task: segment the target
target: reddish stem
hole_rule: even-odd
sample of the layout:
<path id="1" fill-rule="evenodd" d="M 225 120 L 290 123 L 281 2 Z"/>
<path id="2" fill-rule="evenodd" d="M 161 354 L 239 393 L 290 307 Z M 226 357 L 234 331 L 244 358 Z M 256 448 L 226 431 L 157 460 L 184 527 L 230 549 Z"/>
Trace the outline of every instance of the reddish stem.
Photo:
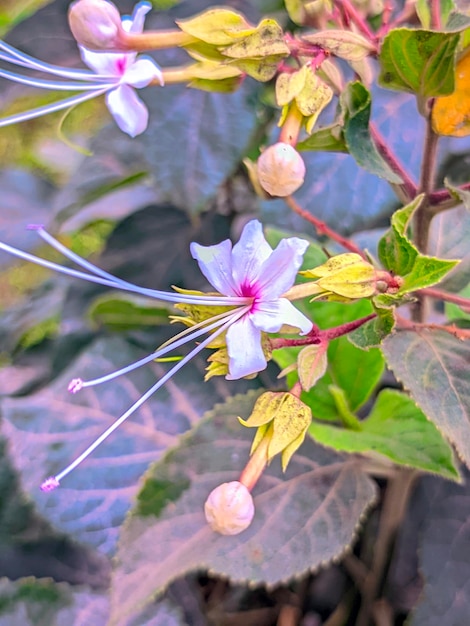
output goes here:
<path id="1" fill-rule="evenodd" d="M 441 12 L 441 8 L 440 4 L 441 0 L 431 0 L 431 28 L 439 31 L 442 27 Z"/>
<path id="2" fill-rule="evenodd" d="M 300 339 L 274 338 L 270 340 L 271 349 L 277 349 L 285 347 L 296 347 L 314 344 L 321 344 L 345 335 L 355 330 L 367 322 L 375 318 L 378 314 L 372 313 L 367 316 L 332 328 L 321 330 L 315 326 L 304 338 Z"/>
<path id="3" fill-rule="evenodd" d="M 341 0 L 341 4 L 346 18 L 353 22 L 367 39 L 375 44 L 375 35 L 368 26 L 367 22 L 357 10 L 355 6 L 348 0 Z"/>
<path id="4" fill-rule="evenodd" d="M 457 304 L 462 308 L 466 310 L 470 311 L 470 299 L 433 288 L 425 288 L 420 290 L 420 292 L 429 297 Z"/>
<path id="5" fill-rule="evenodd" d="M 417 195 L 417 186 L 397 158 L 392 152 L 382 136 L 374 124 L 370 123 L 369 128 L 371 136 L 379 152 L 393 171 L 403 179 L 403 184 L 399 186 L 403 189 L 406 196 L 407 203 Z"/>
<path id="6" fill-rule="evenodd" d="M 456 206 L 462 203 L 453 197 L 449 190 L 445 189 L 441 189 L 430 193 L 429 198 L 429 202 L 433 209 L 433 213 L 436 214 L 446 209 Z M 470 191 L 470 182 L 458 186 L 463 191 Z"/>
<path id="7" fill-rule="evenodd" d="M 470 338 L 470 330 L 457 327 L 455 324 L 449 325 L 430 323 L 414 322 L 397 315 L 397 330 L 403 329 L 406 330 L 413 330 L 418 331 L 422 329 L 427 330 L 439 330 L 447 333 L 462 341 L 469 340 Z"/>
<path id="8" fill-rule="evenodd" d="M 313 225 L 318 235 L 325 235 L 338 243 L 343 247 L 351 252 L 358 254 L 363 258 L 367 259 L 365 253 L 355 244 L 349 239 L 341 235 L 328 226 L 327 224 L 300 207 L 300 205 L 296 202 L 292 196 L 284 198 L 287 205 L 296 213 L 311 224 Z"/>

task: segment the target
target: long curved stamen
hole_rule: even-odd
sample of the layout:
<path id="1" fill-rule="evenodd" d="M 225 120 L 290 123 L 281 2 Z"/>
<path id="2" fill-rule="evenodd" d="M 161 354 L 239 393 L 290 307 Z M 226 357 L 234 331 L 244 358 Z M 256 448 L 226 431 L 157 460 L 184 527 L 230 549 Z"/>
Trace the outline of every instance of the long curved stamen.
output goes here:
<path id="1" fill-rule="evenodd" d="M 154 352 L 133 363 L 102 377 L 86 381 L 79 379 L 72 380 L 69 386 L 69 391 L 74 393 L 84 388 L 98 385 L 107 382 L 132 371 L 160 357 L 205 334 L 214 330 L 223 324 L 227 319 L 236 315 L 237 311 L 232 309 L 212 317 L 191 327 L 186 329 L 169 340 Z"/>
<path id="2" fill-rule="evenodd" d="M 28 76 L 11 72 L 7 70 L 0 69 L 0 78 L 4 78 L 8 80 L 33 87 L 59 91 L 99 91 L 105 89 L 110 89 L 116 87 L 118 83 L 117 79 L 104 83 L 83 82 L 69 81 L 70 82 L 48 80 Z"/>
<path id="3" fill-rule="evenodd" d="M 58 474 L 45 480 L 41 485 L 41 489 L 47 492 L 52 490 L 59 486 L 61 480 L 80 464 L 102 443 L 131 415 L 178 371 L 196 355 L 204 349 L 214 338 L 222 333 L 233 323 L 239 319 L 248 312 L 249 307 L 245 307 L 234 313 L 231 319 L 226 322 L 214 333 L 203 341 L 189 354 L 180 361 L 171 369 L 119 418 L 101 435 L 76 459 Z"/>
<path id="4" fill-rule="evenodd" d="M 117 278 L 100 269 L 76 255 L 64 247 L 60 248 L 61 252 L 73 261 L 94 273 L 88 274 L 59 265 L 0 242 L 0 248 L 13 255 L 36 264 L 58 272 L 94 283 L 146 296 L 151 298 L 173 303 L 181 303 L 211 306 L 239 306 L 251 304 L 253 299 L 249 297 L 201 296 L 197 295 L 172 293 L 140 287 Z M 59 250 L 61 245 L 49 235 L 50 240 L 54 240 L 54 247 Z M 46 232 L 38 228 L 42 232 Z"/>
<path id="5" fill-rule="evenodd" d="M 4 118 L 0 118 L 0 127 L 1 127 L 25 121 L 74 106 L 81 103 L 104 94 L 111 89 L 108 88 L 102 89 L 75 96 L 33 109 L 20 113 L 9 116 Z"/>
<path id="6" fill-rule="evenodd" d="M 99 75 L 91 71 L 71 68 L 66 68 L 50 64 L 39 60 L 20 51 L 2 40 L 0 40 L 0 47 L 6 54 L 0 55 L 1 59 L 13 64 L 46 73 L 76 80 L 92 80 L 101 81 L 116 78 L 110 75 Z"/>

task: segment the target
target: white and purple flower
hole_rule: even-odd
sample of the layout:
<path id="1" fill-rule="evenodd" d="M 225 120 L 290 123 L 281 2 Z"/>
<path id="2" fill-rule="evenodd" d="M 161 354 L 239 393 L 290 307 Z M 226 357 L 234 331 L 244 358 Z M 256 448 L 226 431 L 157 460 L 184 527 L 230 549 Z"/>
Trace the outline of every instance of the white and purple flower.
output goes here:
<path id="1" fill-rule="evenodd" d="M 107 107 L 121 130 L 133 137 L 142 133 L 148 126 L 148 109 L 134 90 L 139 89 L 155 83 L 164 84 L 162 71 L 152 58 L 138 55 L 134 52 L 93 52 L 79 45 L 83 62 L 93 71 L 64 68 L 42 62 L 27 55 L 0 40 L 0 60 L 31 70 L 58 77 L 63 80 L 50 80 L 0 69 L 0 76 L 9 80 L 35 87 L 61 91 L 81 91 L 86 92 L 40 107 L 0 119 L 0 127 L 31 119 L 57 111 L 69 108 L 100 95 L 105 95 Z M 142 33 L 145 16 L 152 7 L 148 2 L 138 2 L 132 16 L 123 16 L 122 26 L 127 32 Z"/>
<path id="2" fill-rule="evenodd" d="M 225 332 L 229 359 L 227 378 L 233 380 L 261 371 L 267 366 L 261 343 L 261 332 L 276 333 L 285 325 L 298 328 L 303 335 L 311 330 L 312 322 L 296 309 L 284 295 L 292 286 L 308 245 L 307 241 L 294 237 L 283 239 L 274 251 L 264 238 L 260 222 L 253 220 L 246 225 L 238 242 L 234 247 L 229 239 L 212 246 L 203 246 L 196 243 L 191 243 L 191 252 L 204 275 L 220 295 L 173 293 L 139 287 L 105 272 L 67 249 L 40 227 L 35 227 L 40 237 L 87 272 L 64 267 L 22 251 L 0 242 L 0 249 L 21 258 L 68 275 L 111 287 L 168 302 L 205 306 L 232 307 L 183 331 L 152 353 L 122 369 L 96 379 L 87 381 L 77 378 L 71 381 L 68 390 L 75 394 L 82 388 L 100 384 L 127 373 L 209 333 L 193 350 L 179 361 L 77 458 L 63 471 L 43 482 L 42 489 L 47 491 L 58 486 L 60 481 L 95 450 L 108 436 L 189 361 L 211 343 L 215 337 Z"/>

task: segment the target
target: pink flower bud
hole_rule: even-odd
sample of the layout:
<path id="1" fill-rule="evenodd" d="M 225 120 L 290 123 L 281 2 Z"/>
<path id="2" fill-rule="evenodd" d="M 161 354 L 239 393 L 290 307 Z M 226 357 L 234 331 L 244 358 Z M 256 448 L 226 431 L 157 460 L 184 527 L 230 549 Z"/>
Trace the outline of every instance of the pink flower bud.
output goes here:
<path id="1" fill-rule="evenodd" d="M 257 163 L 257 169 L 258 177 L 261 187 L 271 195 L 283 197 L 290 195 L 300 188 L 304 181 L 306 170 L 304 162 L 299 153 L 290 144 L 280 142 L 267 148 L 260 156 Z"/>
<path id="2" fill-rule="evenodd" d="M 206 520 L 210 526 L 214 531 L 224 535 L 235 535 L 240 533 L 250 526 L 254 515 L 255 510 L 252 496 L 247 488 L 241 483 L 237 481 L 233 481 L 228 483 L 224 483 L 215 488 L 210 494 L 205 503 L 204 507 Z"/>
<path id="3" fill-rule="evenodd" d="M 120 49 L 120 39 L 123 32 L 121 17 L 118 10 L 114 4 L 105 0 L 78 0 L 70 6 L 68 16 L 69 24 L 72 34 L 79 44 L 88 49 L 95 50 L 105 50 Z"/>

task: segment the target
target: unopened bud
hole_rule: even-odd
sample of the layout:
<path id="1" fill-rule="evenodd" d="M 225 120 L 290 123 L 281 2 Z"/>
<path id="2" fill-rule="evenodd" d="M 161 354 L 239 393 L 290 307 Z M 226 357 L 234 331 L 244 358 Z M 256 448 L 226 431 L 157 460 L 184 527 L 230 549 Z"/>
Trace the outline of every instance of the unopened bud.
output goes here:
<path id="1" fill-rule="evenodd" d="M 306 170 L 304 162 L 302 158 L 295 148 L 286 143 L 280 142 L 269 147 L 260 155 L 257 165 L 258 179 L 263 189 L 273 196 L 277 196 L 284 197 L 290 195 L 300 188 L 304 181 Z"/>
<path id="2" fill-rule="evenodd" d="M 205 503 L 204 507 L 206 520 L 210 526 L 214 531 L 224 535 L 235 535 L 240 533 L 249 527 L 253 519 L 255 510 L 253 499 L 247 487 L 238 481 L 233 481 L 228 483 L 224 483 L 215 488 L 210 494 Z"/>
<path id="3" fill-rule="evenodd" d="M 70 6 L 68 15 L 69 25 L 71 31 L 74 37 L 79 44 L 91 50 L 106 50 L 119 49 L 119 44 L 121 36 L 123 32 L 120 13 L 114 4 L 105 0 L 78 0 Z"/>

